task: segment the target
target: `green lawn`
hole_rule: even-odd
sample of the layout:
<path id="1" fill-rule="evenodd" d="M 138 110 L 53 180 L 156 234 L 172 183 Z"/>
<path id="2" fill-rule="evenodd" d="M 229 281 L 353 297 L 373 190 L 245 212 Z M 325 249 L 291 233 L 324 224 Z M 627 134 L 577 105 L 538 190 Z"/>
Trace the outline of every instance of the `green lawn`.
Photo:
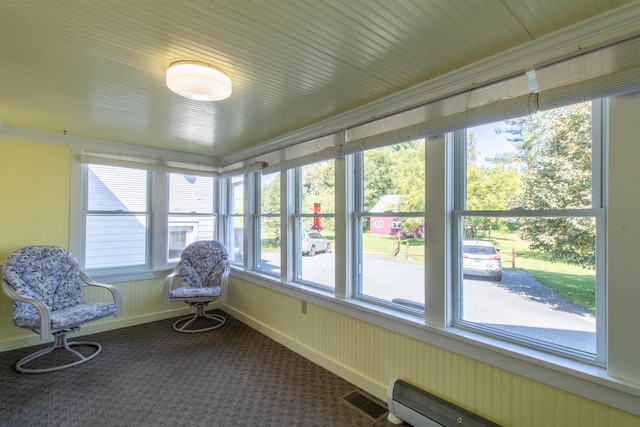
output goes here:
<path id="1" fill-rule="evenodd" d="M 396 238 L 389 236 L 383 236 L 372 234 L 367 233 L 363 235 L 363 244 L 365 253 L 372 254 L 384 255 L 389 256 L 393 256 L 393 249 Z"/>

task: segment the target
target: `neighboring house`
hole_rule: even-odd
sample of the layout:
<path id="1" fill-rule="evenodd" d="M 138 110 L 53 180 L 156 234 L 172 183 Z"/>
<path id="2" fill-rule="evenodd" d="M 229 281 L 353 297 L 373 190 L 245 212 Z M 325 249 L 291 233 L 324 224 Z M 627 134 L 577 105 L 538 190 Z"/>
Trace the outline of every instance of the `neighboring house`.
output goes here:
<path id="1" fill-rule="evenodd" d="M 148 225 L 144 205 L 140 200 L 139 188 L 135 188 L 135 180 L 125 179 L 120 175 L 127 172 L 113 170 L 108 168 L 95 167 L 88 169 L 89 187 L 89 203 L 86 221 L 86 239 L 85 266 L 89 268 L 107 268 L 117 265 L 144 265 L 147 261 L 145 257 L 147 241 Z M 168 243 L 168 260 L 177 261 L 185 247 L 197 240 L 212 239 L 214 235 L 214 223 L 212 217 L 213 203 L 211 197 L 202 196 L 207 188 L 206 179 L 188 175 L 175 174 L 176 179 L 170 181 L 170 200 L 167 235 Z"/>
<path id="2" fill-rule="evenodd" d="M 384 195 L 369 211 L 371 215 L 369 232 L 373 234 L 390 235 L 394 232 L 402 228 L 402 223 L 397 217 L 379 216 L 375 216 L 375 213 L 383 213 L 398 212 L 400 211 L 401 195 Z"/>

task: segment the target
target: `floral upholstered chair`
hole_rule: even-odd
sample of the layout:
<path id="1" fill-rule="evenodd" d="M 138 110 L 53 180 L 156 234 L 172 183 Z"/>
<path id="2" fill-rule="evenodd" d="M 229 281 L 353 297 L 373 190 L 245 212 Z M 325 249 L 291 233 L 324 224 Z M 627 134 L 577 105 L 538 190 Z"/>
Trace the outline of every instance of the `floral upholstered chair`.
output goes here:
<path id="1" fill-rule="evenodd" d="M 224 316 L 205 312 L 205 308 L 210 302 L 220 299 L 222 302 L 226 300 L 228 278 L 230 271 L 230 264 L 227 249 L 223 244 L 217 241 L 197 241 L 187 246 L 181 254 L 181 258 L 170 275 L 165 279 L 163 297 L 163 303 L 167 304 L 176 301 L 185 302 L 196 308 L 195 315 L 179 319 L 173 324 L 173 329 L 179 332 L 192 333 L 208 331 L 222 326 L 226 321 Z M 211 319 L 210 326 L 200 327 L 189 327 L 203 321 L 195 322 L 200 318 Z M 182 284 L 174 288 L 174 281 L 179 276 Z"/>
<path id="2" fill-rule="evenodd" d="M 40 335 L 41 339 L 55 338 L 53 346 L 30 354 L 17 362 L 16 369 L 21 372 L 30 373 L 41 373 L 54 371 L 77 365 L 92 359 L 103 350 L 100 344 L 92 342 L 68 342 L 67 334 L 79 331 L 81 324 L 108 316 L 118 316 L 120 312 L 121 299 L 118 291 L 114 286 L 95 282 L 82 271 L 75 257 L 64 249 L 54 246 L 30 246 L 18 250 L 9 256 L 2 268 L 2 286 L 5 293 L 13 301 L 13 322 L 16 326 L 30 329 Z M 114 303 L 96 302 L 85 302 L 80 288 L 87 285 L 102 288 L 108 291 L 113 299 Z M 73 360 L 70 362 L 43 368 L 43 360 L 36 362 L 30 368 L 26 365 L 58 349 L 66 350 L 72 356 L 55 360 Z M 88 356 L 71 347 L 86 346 L 95 348 Z"/>

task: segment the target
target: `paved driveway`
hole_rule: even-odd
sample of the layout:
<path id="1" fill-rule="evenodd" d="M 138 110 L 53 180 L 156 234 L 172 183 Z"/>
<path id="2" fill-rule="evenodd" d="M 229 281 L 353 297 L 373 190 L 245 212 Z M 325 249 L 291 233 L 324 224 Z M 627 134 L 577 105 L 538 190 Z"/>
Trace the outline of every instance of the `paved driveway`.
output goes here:
<path id="1" fill-rule="evenodd" d="M 501 283 L 465 278 L 462 317 L 466 321 L 477 323 L 509 333 L 516 334 L 591 353 L 595 353 L 596 347 L 595 335 L 596 327 L 595 317 L 585 310 L 569 302 L 565 298 L 536 281 L 530 274 L 522 271 L 504 269 Z"/>
<path id="2" fill-rule="evenodd" d="M 463 288 L 462 314 L 461 318 L 466 321 L 487 326 L 507 333 L 521 335 L 588 352 L 595 353 L 595 317 L 583 309 L 569 302 L 559 294 L 549 289 L 537 281 L 528 273 L 516 270 L 504 269 L 502 282 L 493 282 L 476 278 L 465 278 Z M 421 264 L 381 257 L 366 257 L 364 261 L 364 293 L 389 301 L 396 297 L 414 301 L 424 302 L 424 290 L 422 284 L 412 278 L 424 276 L 424 269 Z M 328 284 L 334 284 L 334 253 L 326 254 L 321 253 L 313 257 L 303 257 L 303 279 Z"/>

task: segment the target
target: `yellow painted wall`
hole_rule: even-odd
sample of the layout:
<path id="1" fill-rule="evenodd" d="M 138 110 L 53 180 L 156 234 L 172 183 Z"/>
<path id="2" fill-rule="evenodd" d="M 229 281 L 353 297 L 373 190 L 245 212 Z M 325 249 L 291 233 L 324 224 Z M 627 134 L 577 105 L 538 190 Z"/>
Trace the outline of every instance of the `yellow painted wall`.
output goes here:
<path id="1" fill-rule="evenodd" d="M 79 228 L 80 224 L 70 224 L 70 201 L 71 151 L 69 147 L 61 145 L 0 138 L 0 264 L 15 250 L 28 245 L 54 245 L 69 249 L 70 226 Z M 123 316 L 118 318 L 112 317 L 85 325 L 79 335 L 87 334 L 181 315 L 186 312 L 183 304 L 162 305 L 162 278 L 132 282 L 116 283 L 123 299 Z M 41 343 L 39 337 L 30 331 L 13 326 L 11 319 L 11 301 L 0 291 L 0 352 Z M 106 295 L 89 290 L 85 294 L 88 300 L 95 300 Z"/>
<path id="2" fill-rule="evenodd" d="M 0 139 L 0 263 L 4 262 L 8 255 L 20 247 L 38 244 L 55 245 L 68 248 L 69 242 L 70 183 L 70 149 L 64 146 L 24 141 Z M 34 335 L 33 333 L 11 326 L 11 303 L 3 293 L 0 296 L 0 342 Z"/>
<path id="3" fill-rule="evenodd" d="M 307 314 L 302 313 L 300 300 L 233 277 L 225 310 L 266 335 L 330 370 L 385 401 L 386 387 L 390 380 L 399 377 L 504 426 L 531 427 L 640 427 L 640 417 L 474 360 L 406 336 L 324 308 L 307 303 Z"/>
<path id="4" fill-rule="evenodd" d="M 70 149 L 65 146 L 24 141 L 0 140 L 0 193 L 1 197 L 0 222 L 0 263 L 13 251 L 24 246 L 36 244 L 49 244 L 68 248 L 69 242 L 70 185 L 70 164 L 71 160 Z"/>

